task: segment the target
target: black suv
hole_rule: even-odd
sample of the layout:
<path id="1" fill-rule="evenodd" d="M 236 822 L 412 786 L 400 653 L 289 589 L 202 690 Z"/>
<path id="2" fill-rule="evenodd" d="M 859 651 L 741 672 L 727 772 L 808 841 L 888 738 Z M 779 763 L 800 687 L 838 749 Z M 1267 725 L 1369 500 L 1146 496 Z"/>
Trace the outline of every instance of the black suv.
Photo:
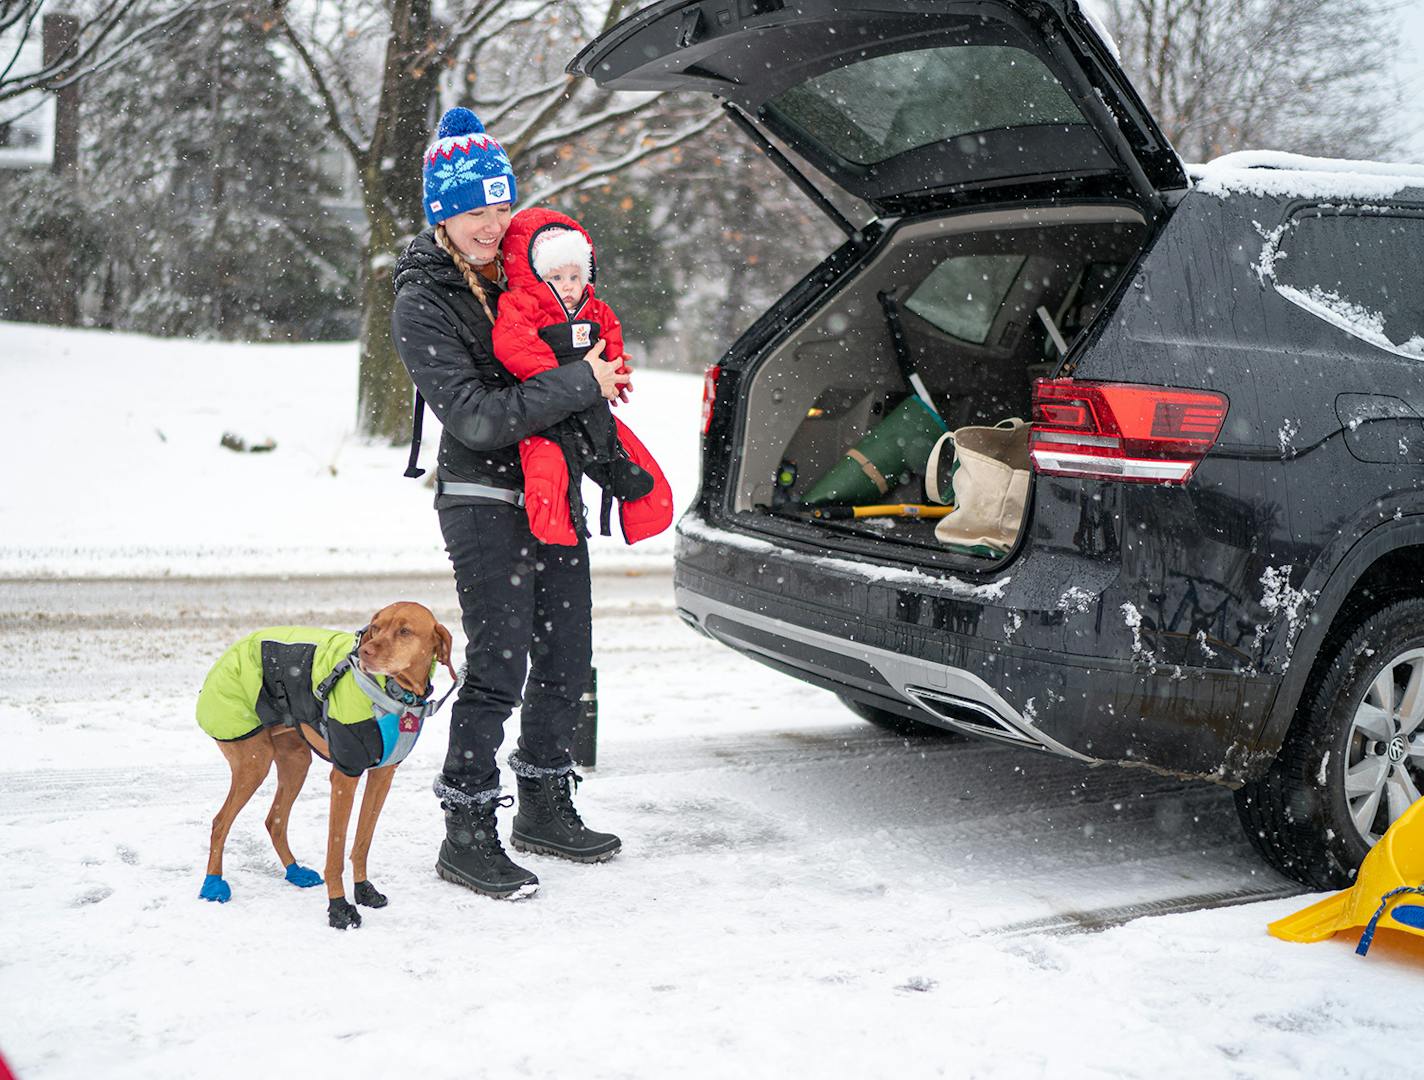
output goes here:
<path id="1" fill-rule="evenodd" d="M 833 691 L 864 716 L 908 718 L 1083 760 L 1138 766 L 1232 786 L 1250 839 L 1276 868 L 1313 887 L 1345 884 L 1370 846 L 1420 793 L 1424 766 L 1424 169 L 1235 154 L 1189 175 L 1076 0 L 860 0 L 667 0 L 642 10 L 590 44 L 569 67 L 614 90 L 703 90 L 846 231 L 847 241 L 758 320 L 707 374 L 701 494 L 677 529 L 676 601 L 695 629 L 782 671 Z M 948 428 L 1029 418 L 1033 482 L 1017 535 L 1009 550 L 971 553 L 936 542 L 933 521 L 898 518 L 816 519 L 804 511 L 805 492 L 911 393 L 917 379 Z M 923 477 L 911 470 L 882 501 L 923 502 Z M 857 226 L 836 206 L 849 196 L 875 218 Z"/>

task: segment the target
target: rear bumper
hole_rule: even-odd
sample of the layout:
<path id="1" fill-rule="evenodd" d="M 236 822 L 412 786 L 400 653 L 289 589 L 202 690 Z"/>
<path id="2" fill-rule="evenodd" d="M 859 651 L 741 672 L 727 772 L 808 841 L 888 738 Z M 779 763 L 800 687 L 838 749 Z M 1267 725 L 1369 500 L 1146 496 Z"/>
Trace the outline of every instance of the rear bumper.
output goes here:
<path id="1" fill-rule="evenodd" d="M 859 698 L 891 697 L 912 703 L 935 725 L 1045 750 L 1091 763 L 1093 759 L 1047 736 L 984 680 L 970 671 L 859 643 L 726 603 L 679 586 L 675 589 L 678 614 L 695 629 L 739 651 L 832 690 L 860 691 Z"/>
<path id="2" fill-rule="evenodd" d="M 1042 554 L 1030 574 L 1021 558 L 995 580 L 976 585 L 945 576 L 899 571 L 790 549 L 689 518 L 679 525 L 675 591 L 680 616 L 698 631 L 785 673 L 863 701 L 883 700 L 913 707 L 927 723 L 1083 761 L 1129 764 L 1234 785 L 1260 769 L 1251 739 L 1273 695 L 1277 680 L 1224 670 L 1163 665 L 1109 654 L 1108 639 L 1093 634 L 1122 601 L 1115 570 L 1098 563 L 1094 573 L 1075 558 L 1056 566 L 1052 555 Z M 1065 612 L 1058 601 L 1067 581 L 1083 602 Z M 1079 650 L 1102 644 L 1103 657 L 1051 647 L 1070 638 Z"/>

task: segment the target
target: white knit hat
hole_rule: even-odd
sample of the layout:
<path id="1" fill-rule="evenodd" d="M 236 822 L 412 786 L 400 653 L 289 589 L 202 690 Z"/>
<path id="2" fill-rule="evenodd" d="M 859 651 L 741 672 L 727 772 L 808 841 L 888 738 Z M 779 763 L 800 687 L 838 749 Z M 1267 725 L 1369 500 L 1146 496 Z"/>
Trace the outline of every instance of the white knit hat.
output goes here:
<path id="1" fill-rule="evenodd" d="M 560 227 L 545 229 L 538 234 L 533 243 L 531 254 L 534 272 L 541 278 L 554 269 L 564 266 L 575 265 L 581 267 L 586 281 L 592 275 L 592 249 L 587 239 L 578 230 Z"/>

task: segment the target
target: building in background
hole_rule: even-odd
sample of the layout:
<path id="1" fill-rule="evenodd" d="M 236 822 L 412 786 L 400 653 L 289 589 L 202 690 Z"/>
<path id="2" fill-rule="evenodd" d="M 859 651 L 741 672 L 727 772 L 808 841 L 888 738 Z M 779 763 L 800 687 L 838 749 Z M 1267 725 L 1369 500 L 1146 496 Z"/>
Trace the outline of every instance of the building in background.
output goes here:
<path id="1" fill-rule="evenodd" d="M 52 164 L 55 150 L 56 94 L 45 91 L 31 91 L 0 102 L 0 168 L 9 169 L 47 168 Z M 41 35 L 30 34 L 23 42 L 17 29 L 0 33 L 0 68 L 10 63 L 12 77 L 21 78 L 42 69 L 44 53 Z"/>

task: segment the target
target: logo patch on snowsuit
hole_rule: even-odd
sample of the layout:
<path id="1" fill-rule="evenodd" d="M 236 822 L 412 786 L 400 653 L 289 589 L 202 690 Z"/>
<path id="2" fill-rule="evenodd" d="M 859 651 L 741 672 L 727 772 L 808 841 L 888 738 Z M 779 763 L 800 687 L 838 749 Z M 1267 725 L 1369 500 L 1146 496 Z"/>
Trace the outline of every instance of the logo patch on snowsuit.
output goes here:
<path id="1" fill-rule="evenodd" d="M 572 323 L 572 344 L 576 347 L 588 347 L 591 343 L 591 334 L 592 324 L 585 322 Z"/>

